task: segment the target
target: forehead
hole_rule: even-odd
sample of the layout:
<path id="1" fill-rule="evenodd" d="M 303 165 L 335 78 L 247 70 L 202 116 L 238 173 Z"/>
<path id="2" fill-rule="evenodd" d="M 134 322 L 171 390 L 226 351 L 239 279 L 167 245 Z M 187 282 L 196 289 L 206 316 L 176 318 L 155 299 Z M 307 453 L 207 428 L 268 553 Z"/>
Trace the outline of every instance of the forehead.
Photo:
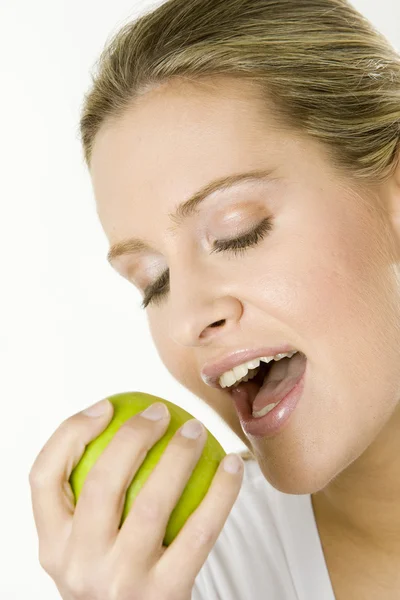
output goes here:
<path id="1" fill-rule="evenodd" d="M 229 81 L 222 83 L 219 88 L 186 84 L 163 86 L 145 94 L 117 120 L 105 123 L 96 136 L 91 160 L 91 176 L 100 220 L 111 242 L 131 234 L 133 220 L 141 216 L 171 212 L 176 205 L 192 195 L 209 181 L 238 172 L 267 168 L 275 169 L 289 160 L 291 153 L 300 152 L 298 147 L 305 141 L 278 125 L 271 112 L 245 82 Z"/>

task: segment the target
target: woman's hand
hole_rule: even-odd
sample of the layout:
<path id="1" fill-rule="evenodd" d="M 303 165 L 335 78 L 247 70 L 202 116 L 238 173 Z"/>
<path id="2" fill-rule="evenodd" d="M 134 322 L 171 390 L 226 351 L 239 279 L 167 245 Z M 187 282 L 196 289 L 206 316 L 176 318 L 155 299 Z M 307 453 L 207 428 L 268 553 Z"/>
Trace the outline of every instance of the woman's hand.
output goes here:
<path id="1" fill-rule="evenodd" d="M 198 439 L 187 439 L 178 430 L 170 441 L 161 458 L 137 496 L 123 524 L 119 529 L 126 491 L 150 448 L 164 435 L 171 417 L 166 407 L 165 417 L 157 421 L 149 420 L 137 414 L 122 425 L 88 474 L 76 506 L 69 479 L 72 470 L 79 461 L 87 444 L 104 430 L 112 418 L 113 406 L 106 400 L 107 411 L 100 416 L 90 417 L 82 411 L 65 420 L 52 435 L 38 455 L 29 474 L 34 515 L 39 541 L 39 562 L 54 581 L 64 600 L 190 600 L 195 579 L 217 539 L 238 495 L 243 477 L 243 461 L 237 473 L 226 472 L 223 467 L 227 457 L 220 464 L 206 496 L 167 549 L 162 543 L 169 518 L 202 452 L 206 438 L 205 427 Z"/>

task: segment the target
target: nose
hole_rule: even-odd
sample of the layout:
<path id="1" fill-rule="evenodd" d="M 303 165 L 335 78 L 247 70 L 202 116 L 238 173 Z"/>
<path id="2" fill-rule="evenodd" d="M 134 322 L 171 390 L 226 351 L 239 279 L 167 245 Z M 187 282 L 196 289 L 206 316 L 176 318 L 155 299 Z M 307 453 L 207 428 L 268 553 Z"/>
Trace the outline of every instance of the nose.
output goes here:
<path id="1" fill-rule="evenodd" d="M 193 269 L 189 272 L 172 275 L 170 270 L 170 295 L 169 299 L 170 309 L 169 332 L 171 338 L 179 345 L 191 347 L 216 343 L 233 333 L 239 324 L 243 310 L 240 300 L 232 295 L 226 294 L 226 287 L 218 274 Z M 221 346 L 225 343 L 221 341 Z"/>

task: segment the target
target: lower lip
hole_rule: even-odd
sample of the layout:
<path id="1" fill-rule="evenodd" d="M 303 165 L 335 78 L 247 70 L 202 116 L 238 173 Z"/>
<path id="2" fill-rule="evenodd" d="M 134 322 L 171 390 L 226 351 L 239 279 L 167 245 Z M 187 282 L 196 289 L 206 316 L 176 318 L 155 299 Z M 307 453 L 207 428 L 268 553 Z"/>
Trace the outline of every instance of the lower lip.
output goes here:
<path id="1" fill-rule="evenodd" d="M 245 392 L 234 397 L 234 403 L 243 429 L 245 433 L 254 437 L 271 437 L 282 431 L 283 428 L 287 423 L 291 415 L 294 411 L 303 393 L 307 367 L 300 379 L 296 382 L 291 390 L 270 412 L 263 416 L 258 418 L 252 416 L 252 411 L 251 406 L 247 399 L 247 395 Z"/>

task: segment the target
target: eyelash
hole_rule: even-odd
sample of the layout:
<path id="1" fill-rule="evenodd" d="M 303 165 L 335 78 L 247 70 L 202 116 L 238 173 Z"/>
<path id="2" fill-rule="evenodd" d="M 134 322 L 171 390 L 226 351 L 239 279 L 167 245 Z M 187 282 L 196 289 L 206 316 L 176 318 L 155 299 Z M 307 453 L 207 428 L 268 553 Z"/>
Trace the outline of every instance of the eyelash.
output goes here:
<path id="1" fill-rule="evenodd" d="M 252 231 L 240 237 L 228 240 L 215 241 L 211 253 L 220 252 L 231 252 L 235 255 L 245 254 L 246 250 L 257 245 L 272 229 L 272 222 L 270 217 L 267 217 Z M 150 304 L 158 304 L 168 291 L 165 286 L 168 282 L 169 276 L 169 269 L 167 269 L 155 283 L 150 285 L 141 304 L 141 308 L 145 309 Z"/>

